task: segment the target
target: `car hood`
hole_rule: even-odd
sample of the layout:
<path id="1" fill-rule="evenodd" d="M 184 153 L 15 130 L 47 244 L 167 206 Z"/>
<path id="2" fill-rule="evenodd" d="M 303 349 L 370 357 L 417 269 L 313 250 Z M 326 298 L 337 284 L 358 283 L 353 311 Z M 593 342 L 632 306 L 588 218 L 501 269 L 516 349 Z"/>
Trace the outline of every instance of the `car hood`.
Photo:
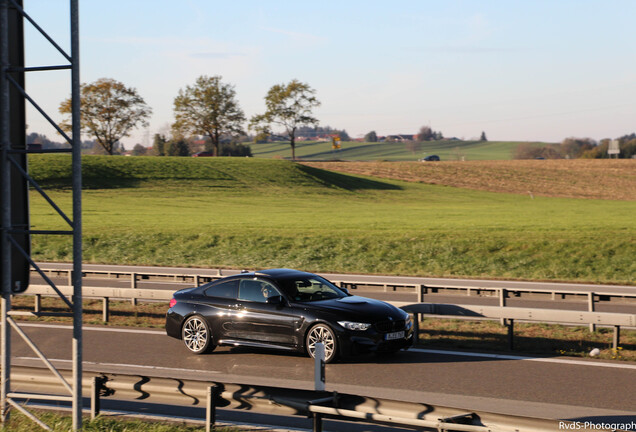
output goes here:
<path id="1" fill-rule="evenodd" d="M 388 303 L 378 300 L 357 296 L 348 296 L 343 298 L 322 300 L 304 304 L 309 308 L 329 311 L 344 319 L 351 319 L 360 320 L 360 322 L 374 322 L 386 320 L 390 318 L 395 320 L 404 319 L 404 312 L 398 308 Z"/>

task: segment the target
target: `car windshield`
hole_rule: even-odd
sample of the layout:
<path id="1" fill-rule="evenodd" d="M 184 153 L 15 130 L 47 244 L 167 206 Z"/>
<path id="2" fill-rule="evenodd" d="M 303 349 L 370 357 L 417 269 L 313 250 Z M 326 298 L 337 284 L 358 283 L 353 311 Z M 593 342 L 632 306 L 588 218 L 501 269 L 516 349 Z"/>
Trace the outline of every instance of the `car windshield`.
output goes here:
<path id="1" fill-rule="evenodd" d="M 309 302 L 346 297 L 346 294 L 337 287 L 326 280 L 318 276 L 309 276 L 309 277 L 289 279 L 280 282 L 282 287 L 291 300 L 301 302 Z"/>

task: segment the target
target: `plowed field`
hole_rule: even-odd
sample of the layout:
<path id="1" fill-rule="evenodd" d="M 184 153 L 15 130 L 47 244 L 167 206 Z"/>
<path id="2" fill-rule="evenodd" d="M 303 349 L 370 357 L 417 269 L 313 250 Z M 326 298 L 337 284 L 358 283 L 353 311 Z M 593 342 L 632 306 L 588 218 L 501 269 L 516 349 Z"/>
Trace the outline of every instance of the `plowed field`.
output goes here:
<path id="1" fill-rule="evenodd" d="M 636 160 L 525 160 L 503 161 L 439 162 L 306 162 L 306 165 L 333 171 L 416 182 L 488 191 L 556 197 L 619 200 L 636 200 Z"/>

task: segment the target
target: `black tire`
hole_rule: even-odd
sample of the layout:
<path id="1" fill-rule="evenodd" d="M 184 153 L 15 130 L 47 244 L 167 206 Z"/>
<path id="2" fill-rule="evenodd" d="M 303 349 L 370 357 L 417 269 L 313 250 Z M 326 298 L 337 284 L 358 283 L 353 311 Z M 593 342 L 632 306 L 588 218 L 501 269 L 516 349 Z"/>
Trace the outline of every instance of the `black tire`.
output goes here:
<path id="1" fill-rule="evenodd" d="M 315 344 L 319 342 L 323 343 L 325 347 L 325 363 L 330 363 L 336 360 L 338 356 L 338 345 L 335 333 L 327 324 L 317 324 L 312 326 L 307 333 L 305 344 L 308 355 L 313 358 L 315 354 Z"/>
<path id="2" fill-rule="evenodd" d="M 212 351 L 217 347 L 213 343 L 211 331 L 207 323 L 204 318 L 198 315 L 193 315 L 186 319 L 182 328 L 182 339 L 187 349 L 194 354 L 201 354 Z"/>

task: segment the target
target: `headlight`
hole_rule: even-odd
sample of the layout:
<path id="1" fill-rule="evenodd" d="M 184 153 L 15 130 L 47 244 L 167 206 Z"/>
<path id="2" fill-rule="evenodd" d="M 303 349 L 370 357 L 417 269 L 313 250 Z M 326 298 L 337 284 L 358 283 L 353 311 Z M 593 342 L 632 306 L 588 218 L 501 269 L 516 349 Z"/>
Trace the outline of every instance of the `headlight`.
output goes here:
<path id="1" fill-rule="evenodd" d="M 370 328 L 372 324 L 368 323 L 353 322 L 345 321 L 341 321 L 337 323 L 346 329 L 351 330 L 364 331 Z"/>
<path id="2" fill-rule="evenodd" d="M 411 328 L 413 324 L 412 321 L 411 317 L 412 316 L 408 315 L 407 316 L 405 319 L 405 327 L 407 330 Z"/>

